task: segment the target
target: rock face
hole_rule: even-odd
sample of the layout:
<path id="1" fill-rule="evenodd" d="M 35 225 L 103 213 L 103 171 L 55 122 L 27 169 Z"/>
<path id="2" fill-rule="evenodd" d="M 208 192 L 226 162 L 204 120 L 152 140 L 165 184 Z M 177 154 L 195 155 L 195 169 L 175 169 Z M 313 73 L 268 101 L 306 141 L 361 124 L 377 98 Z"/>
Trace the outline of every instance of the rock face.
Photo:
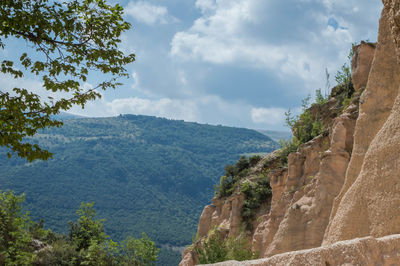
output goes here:
<path id="1" fill-rule="evenodd" d="M 400 36 L 392 25 L 396 24 L 394 14 L 398 14 L 400 2 L 396 1 L 384 1 L 385 6 L 382 12 L 377 46 L 366 89 L 361 97 L 360 114 L 356 124 L 354 140 L 354 147 L 350 164 L 347 171 L 345 183 L 339 195 L 335 201 L 331 216 L 331 220 L 325 235 L 324 244 L 333 243 L 337 241 L 370 235 L 379 236 L 400 232 L 399 216 L 400 212 L 398 202 L 400 195 L 396 187 L 399 183 L 400 173 L 396 171 L 398 162 L 393 157 L 400 149 L 399 135 L 400 131 L 396 131 L 396 125 L 400 120 L 398 105 L 393 103 L 398 95 L 400 84 L 400 66 L 396 56 L 396 39 Z"/>
<path id="2" fill-rule="evenodd" d="M 253 224 L 254 230 L 248 234 L 252 242 L 252 249 L 265 259 L 243 262 L 230 261 L 214 265 L 400 265 L 400 199 L 400 6 L 400 0 L 383 0 L 384 8 L 382 12 L 377 45 L 364 42 L 354 48 L 354 55 L 352 63 L 352 78 L 356 95 L 362 95 L 354 100 L 340 116 L 334 115 L 336 103 L 335 92 L 322 112 L 322 121 L 329 131 L 300 146 L 296 152 L 289 155 L 287 168 L 272 168 L 269 173 L 272 195 L 269 206 L 259 212 Z M 240 211 L 244 198 L 239 195 L 234 195 L 229 198 L 213 202 L 213 206 L 207 206 L 200 219 L 198 232 L 199 236 L 205 236 L 212 227 L 224 228 L 226 235 L 234 236 L 241 221 Z M 185 252 L 185 258 L 180 265 L 194 265 L 196 261 L 191 252 Z"/>
<path id="3" fill-rule="evenodd" d="M 375 52 L 375 44 L 369 43 L 362 41 L 360 45 L 353 47 L 353 51 L 354 55 L 352 61 L 352 71 L 351 76 L 355 91 L 357 91 L 362 88 L 366 87 L 371 67 Z"/>
<path id="4" fill-rule="evenodd" d="M 250 261 L 239 262 L 235 261 L 227 261 L 222 263 L 210 264 L 216 266 L 267 266 L 271 265 L 284 266 L 290 265 L 293 266 L 316 265 L 334 266 L 335 265 L 373 265 L 392 266 L 400 264 L 400 235 L 392 235 L 376 239 L 372 237 L 360 238 L 346 241 L 338 242 L 332 245 L 311 249 L 280 254 L 269 258 Z"/>
<path id="5" fill-rule="evenodd" d="M 264 257 L 289 251 L 317 247 L 321 245 L 323 238 L 323 233 L 329 221 L 331 207 L 343 184 L 347 167 L 350 160 L 351 146 L 357 113 L 357 107 L 351 106 L 346 112 L 334 120 L 331 132 L 326 136 L 321 136 L 305 144 L 298 152 L 289 155 L 289 164 L 286 182 L 284 184 L 286 193 L 282 193 L 280 198 L 273 198 L 271 212 L 257 228 L 253 237 L 254 247 L 259 247 L 260 255 Z M 274 195 L 276 187 L 272 186 Z"/>

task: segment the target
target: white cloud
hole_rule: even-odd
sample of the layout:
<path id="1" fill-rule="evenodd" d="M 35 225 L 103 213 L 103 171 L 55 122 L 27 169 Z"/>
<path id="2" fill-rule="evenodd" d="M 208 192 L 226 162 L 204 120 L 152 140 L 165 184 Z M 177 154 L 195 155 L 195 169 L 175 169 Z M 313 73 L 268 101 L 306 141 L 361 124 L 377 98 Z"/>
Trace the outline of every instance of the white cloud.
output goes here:
<path id="1" fill-rule="evenodd" d="M 214 10 L 216 7 L 216 1 L 214 0 L 197 0 L 195 4 L 196 7 L 200 9 L 203 13 Z"/>
<path id="2" fill-rule="evenodd" d="M 197 106 L 191 100 L 186 100 L 163 98 L 154 100 L 136 97 L 115 99 L 109 102 L 104 96 L 102 99 L 88 103 L 83 110 L 76 106 L 71 109 L 71 113 L 87 116 L 97 117 L 106 116 L 115 116 L 121 114 L 139 114 L 178 119 L 182 119 L 188 121 L 196 121 L 198 114 Z"/>
<path id="3" fill-rule="evenodd" d="M 132 76 L 133 81 L 132 86 L 133 89 L 137 89 L 139 86 L 139 76 L 137 72 L 133 71 L 131 76 Z"/>
<path id="4" fill-rule="evenodd" d="M 264 124 L 270 126 L 272 126 L 283 125 L 284 119 L 284 114 L 286 110 L 282 108 L 275 108 L 271 107 L 273 108 L 252 108 L 251 111 L 251 118 L 254 123 L 259 124 Z"/>
<path id="5" fill-rule="evenodd" d="M 195 121 L 198 115 L 198 111 L 196 106 L 193 102 L 176 99 L 163 98 L 156 100 L 143 99 L 141 98 L 136 97 L 132 98 L 117 99 L 107 104 L 107 106 L 113 114 L 129 113 L 136 114 L 143 114 L 162 117 L 178 119 L 182 119 L 188 121 Z"/>
<path id="6" fill-rule="evenodd" d="M 136 97 L 115 99 L 110 101 L 105 98 L 107 97 L 88 103 L 83 110 L 77 106 L 73 107 L 70 112 L 77 115 L 93 117 L 102 117 L 115 116 L 121 114 L 127 114 L 146 115 L 162 117 L 202 123 L 207 123 L 216 125 L 218 124 L 230 126 L 254 128 L 284 129 L 284 114 L 285 110 L 281 108 L 274 108 L 256 107 L 237 101 L 227 101 L 215 95 L 200 95 L 197 97 L 182 99 L 172 98 L 150 99 Z"/>
<path id="7" fill-rule="evenodd" d="M 149 3 L 144 1 L 140 1 L 136 2 L 131 1 L 125 9 L 125 13 L 133 17 L 137 21 L 148 25 L 161 24 L 165 24 L 173 22 L 177 20 L 176 18 L 168 14 L 168 9 L 164 6 L 153 5 Z"/>
<path id="8" fill-rule="evenodd" d="M 187 61 L 197 61 L 215 64 L 226 64 L 240 66 L 247 68 L 260 68 L 281 78 L 301 78 L 308 87 L 314 90 L 323 83 L 325 68 L 335 71 L 344 62 L 351 43 L 362 38 L 368 38 L 369 33 L 363 17 L 366 12 L 371 17 L 379 11 L 380 3 L 368 1 L 364 4 L 353 0 L 344 1 L 320 0 L 299 1 L 293 0 L 288 1 L 260 0 L 197 0 L 196 7 L 200 9 L 202 15 L 194 21 L 193 25 L 187 30 L 176 33 L 171 42 L 170 54 L 175 58 Z M 339 22 L 339 28 L 335 29 L 327 23 L 332 16 Z M 347 12 L 338 11 L 337 7 L 349 11 Z M 376 27 L 371 31 L 376 33 Z"/>

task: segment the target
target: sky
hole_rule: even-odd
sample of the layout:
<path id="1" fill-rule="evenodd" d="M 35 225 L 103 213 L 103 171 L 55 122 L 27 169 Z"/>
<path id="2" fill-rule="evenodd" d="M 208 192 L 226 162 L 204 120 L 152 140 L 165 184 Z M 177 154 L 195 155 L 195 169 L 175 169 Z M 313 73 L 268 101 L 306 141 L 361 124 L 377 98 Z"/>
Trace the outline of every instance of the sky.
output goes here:
<path id="1" fill-rule="evenodd" d="M 327 93 L 326 69 L 330 75 L 329 84 L 333 87 L 335 74 L 346 61 L 352 43 L 363 40 L 376 41 L 379 17 L 382 7 L 381 0 L 159 0 L 119 1 L 111 0 L 111 3 L 118 3 L 125 8 L 124 18 L 132 24 L 132 29 L 122 35 L 121 51 L 136 54 L 136 61 L 127 67 L 130 76 L 120 88 L 102 92 L 102 99 L 89 103 L 83 110 L 75 106 L 70 113 L 93 117 L 115 116 L 121 114 L 141 114 L 202 123 L 259 129 L 290 130 L 284 126 L 284 112 L 290 109 L 298 112 L 303 98 L 309 94 L 313 95 L 318 88 Z M 40 90 L 40 78 L 27 78 L 17 83 L 35 88 L 42 96 L 47 93 Z M 10 56 L 20 54 L 17 48 L 6 48 L 0 54 Z M 12 86 L 17 82 L 9 78 L 3 78 L 3 83 Z"/>

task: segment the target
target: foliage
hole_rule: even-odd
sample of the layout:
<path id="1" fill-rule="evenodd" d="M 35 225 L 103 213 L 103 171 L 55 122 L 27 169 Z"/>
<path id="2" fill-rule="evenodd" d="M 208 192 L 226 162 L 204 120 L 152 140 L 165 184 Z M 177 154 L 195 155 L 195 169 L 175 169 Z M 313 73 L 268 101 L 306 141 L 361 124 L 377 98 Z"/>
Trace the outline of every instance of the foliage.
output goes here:
<path id="1" fill-rule="evenodd" d="M 212 233 L 209 238 L 205 240 L 201 247 L 196 246 L 194 250 L 198 255 L 200 264 L 206 264 L 219 262 L 224 261 L 227 259 L 228 251 L 228 249 L 224 240 L 218 231 L 217 231 L 213 233 Z"/>
<path id="2" fill-rule="evenodd" d="M 128 265 L 154 265 L 154 263 L 157 259 L 157 255 L 160 250 L 156 247 L 154 242 L 144 233 L 142 233 L 142 239 L 136 239 L 129 236 L 122 243 L 122 249 L 124 253 L 124 262 Z"/>
<path id="3" fill-rule="evenodd" d="M 158 258 L 156 264 L 158 266 L 167 266 L 169 265 L 174 266 L 179 264 L 182 258 L 182 255 L 180 251 L 165 247 L 163 248 L 161 248 L 159 254 L 158 253 Z"/>
<path id="4" fill-rule="evenodd" d="M 267 201 L 272 195 L 272 190 L 270 186 L 270 182 L 268 174 L 262 174 L 255 180 L 243 182 L 241 185 L 240 191 L 245 194 L 245 200 L 241 212 L 241 216 L 245 225 L 247 230 L 252 230 L 252 223 L 257 212 L 263 203 Z"/>
<path id="5" fill-rule="evenodd" d="M 252 167 L 254 166 L 262 159 L 261 156 L 257 155 L 253 155 L 255 156 L 251 156 L 248 160 L 249 162 L 249 166 Z"/>
<path id="6" fill-rule="evenodd" d="M 245 234 L 242 231 L 237 237 L 233 238 L 233 237 L 228 239 L 227 243 L 228 251 L 227 258 L 232 260 L 241 261 L 247 260 L 256 259 L 258 258 L 258 254 L 255 254 L 251 249 L 251 245 L 247 239 Z"/>
<path id="7" fill-rule="evenodd" d="M 328 97 L 323 96 L 321 90 L 322 89 L 317 89 L 316 92 L 315 100 L 315 104 L 319 105 L 320 106 L 321 106 L 327 103 L 328 99 Z"/>
<path id="8" fill-rule="evenodd" d="M 325 131 L 324 125 L 322 123 L 319 116 L 319 112 L 311 112 L 312 107 L 318 111 L 319 111 L 328 103 L 330 95 L 322 95 L 321 89 L 317 89 L 315 95 L 315 102 L 310 109 L 309 107 L 310 99 L 310 95 L 305 98 L 302 102 L 302 113 L 297 116 L 293 116 L 290 109 L 285 113 L 286 118 L 285 121 L 286 125 L 291 128 L 293 135 L 293 139 L 294 140 L 280 143 L 282 147 L 281 152 L 281 163 L 283 166 L 287 164 L 287 158 L 288 154 L 295 151 L 299 145 L 308 141 L 319 135 Z M 333 90 L 331 96 L 336 97 L 337 103 L 335 107 L 338 111 L 336 115 L 340 114 L 343 110 L 347 108 L 350 103 L 354 90 L 351 78 L 351 69 L 348 63 L 345 63 L 337 73 L 336 72 L 335 79 L 337 85 Z M 354 44 L 353 44 L 347 59 L 351 60 L 354 53 Z M 329 78 L 330 76 L 327 70 L 325 70 L 326 78 L 326 87 L 329 87 Z"/>
<path id="9" fill-rule="evenodd" d="M 251 246 L 248 241 L 244 232 L 240 232 L 237 237 L 233 237 L 226 239 L 223 238 L 219 230 L 210 230 L 208 237 L 201 245 L 196 245 L 194 249 L 198 256 L 200 264 L 214 263 L 229 260 L 234 260 L 241 261 L 255 259 L 259 256 L 251 250 Z"/>
<path id="10" fill-rule="evenodd" d="M 225 165 L 225 173 L 220 179 L 220 184 L 214 186 L 215 191 L 215 195 L 219 197 L 227 197 L 231 195 L 236 187 L 239 181 L 248 174 L 249 167 L 259 161 L 262 157 L 251 157 L 251 160 L 246 158 L 245 156 L 241 156 L 237 162 L 233 165 Z"/>
<path id="11" fill-rule="evenodd" d="M 267 173 L 261 174 L 254 180 L 250 181 L 240 182 L 248 173 L 249 167 L 256 164 L 261 158 L 260 156 L 248 158 L 241 156 L 239 160 L 233 165 L 227 165 L 225 168 L 225 175 L 221 176 L 220 184 L 214 186 L 215 190 L 215 195 L 220 198 L 232 195 L 233 191 L 237 189 L 247 197 L 243 205 L 241 215 L 247 230 L 252 230 L 251 226 L 252 220 L 256 212 L 260 207 L 262 203 L 266 201 L 273 194 L 270 186 L 268 174 Z"/>
<path id="12" fill-rule="evenodd" d="M 270 152 L 280 146 L 266 136 L 252 130 L 219 126 L 215 126 L 144 116 L 127 115 L 113 118 L 73 119 L 65 120 L 63 128 L 54 128 L 41 132 L 31 140 L 49 149 L 55 154 L 55 158 L 47 161 L 36 161 L 30 164 L 19 158 L 7 159 L 4 151 L 0 151 L 0 183 L 2 189 L 12 189 L 19 193 L 26 192 L 27 199 L 23 207 L 31 212 L 33 220 L 38 221 L 44 217 L 46 227 L 60 233 L 68 233 L 68 229 L 65 225 L 70 221 L 76 221 L 75 212 L 81 202 L 95 202 L 98 215 L 107 219 L 103 229 L 116 241 L 122 241 L 129 235 L 139 239 L 143 231 L 162 248 L 159 265 L 165 266 L 178 264 L 161 261 L 164 257 L 170 262 L 174 261 L 172 257 L 179 259 L 180 255 L 164 246 L 180 247 L 190 243 L 192 233 L 196 230 L 199 217 L 203 208 L 213 195 L 213 185 L 223 173 L 223 168 L 227 163 L 234 164 L 242 154 L 251 153 Z"/>
<path id="13" fill-rule="evenodd" d="M 129 76 L 124 66 L 136 60 L 134 54 L 126 55 L 118 48 L 121 33 L 129 29 L 131 25 L 123 20 L 123 8 L 119 5 L 112 6 L 107 4 L 105 0 L 74 0 L 62 2 L 45 0 L 31 1 L 22 0 L 18 1 L 7 1 L 0 1 L 1 22 L 0 27 L 0 46 L 3 50 L 7 45 L 7 40 L 11 38 L 24 40 L 28 47 L 34 50 L 21 53 L 19 61 L 3 60 L 0 69 L 1 73 L 10 75 L 15 79 L 20 79 L 27 75 L 40 76 L 43 84 L 43 88 L 51 93 L 60 92 L 68 96 L 45 99 L 41 99 L 38 94 L 32 92 L 25 88 L 15 88 L 11 91 L 0 89 L 0 146 L 5 146 L 11 151 L 6 154 L 10 157 L 14 153 L 31 161 L 37 159 L 49 159 L 52 154 L 38 145 L 22 140 L 28 136 L 33 136 L 40 129 L 62 125 L 61 121 L 54 120 L 52 116 L 63 110 L 68 110 L 74 105 L 79 105 L 83 108 L 88 101 L 93 100 L 101 96 L 97 89 L 103 89 L 114 88 L 119 85 L 118 78 Z M 104 74 L 105 80 L 100 82 L 91 89 L 87 89 L 83 86 L 91 73 Z"/>
<path id="14" fill-rule="evenodd" d="M 292 140 L 285 141 L 283 140 L 281 141 L 280 142 L 281 146 L 280 153 L 280 162 L 282 167 L 287 166 L 288 162 L 288 155 L 291 153 L 296 152 L 298 147 L 298 143 L 297 143 Z"/>
<path id="15" fill-rule="evenodd" d="M 36 225 L 36 229 L 40 228 L 43 230 L 30 230 L 32 222 L 27 214 L 22 212 L 22 204 L 24 196 L 17 196 L 10 192 L 0 192 L 0 263 L 7 265 L 100 265 L 108 266 L 113 265 L 135 265 L 139 266 L 150 265 L 154 265 L 159 251 L 156 247 L 154 242 L 143 233 L 142 238 L 136 239 L 129 236 L 120 244 L 111 240 L 103 230 L 103 224 L 104 220 L 95 220 L 95 211 L 93 208 L 93 203 L 82 203 L 80 209 L 76 212 L 80 216 L 77 222 L 70 227 L 70 237 L 59 235 L 52 241 L 45 241 L 50 234 L 42 228 L 40 224 Z M 45 242 L 40 243 L 45 247 L 39 248 L 34 248 L 33 241 L 39 241 L 33 238 L 33 231 Z"/>
<path id="16" fill-rule="evenodd" d="M 76 244 L 78 250 L 87 249 L 94 243 L 103 243 L 107 239 L 107 235 L 104 232 L 103 226 L 104 220 L 95 220 L 96 213 L 93 208 L 94 202 L 90 203 L 81 203 L 80 207 L 77 211 L 79 218 L 76 223 L 70 223 L 70 227 L 69 236 L 70 240 Z"/>
<path id="17" fill-rule="evenodd" d="M 347 63 L 343 64 L 340 70 L 336 72 L 335 79 L 337 83 L 336 92 L 335 98 L 336 97 L 337 98 L 337 102 L 336 107 L 340 113 L 348 107 L 351 98 L 354 93 L 354 89 L 351 77 L 351 70 L 350 63 L 352 58 L 354 54 L 354 48 L 355 44 L 352 44 L 352 48 L 351 48 L 349 53 L 348 56 L 349 63 Z"/>
<path id="18" fill-rule="evenodd" d="M 33 249 L 30 245 L 32 238 L 28 231 L 30 223 L 27 213 L 23 213 L 21 204 L 24 200 L 24 195 L 18 196 L 11 192 L 0 192 L 0 265 L 30 265 L 33 261 L 35 257 L 33 253 Z"/>
<path id="19" fill-rule="evenodd" d="M 292 116 L 292 115 L 289 109 L 285 114 L 286 118 L 286 125 L 292 129 L 293 135 L 293 142 L 299 144 L 304 143 L 308 141 L 321 134 L 325 130 L 318 116 L 319 115 L 312 115 L 310 109 L 307 109 L 307 105 L 305 105 L 303 101 L 303 112 L 298 116 Z"/>

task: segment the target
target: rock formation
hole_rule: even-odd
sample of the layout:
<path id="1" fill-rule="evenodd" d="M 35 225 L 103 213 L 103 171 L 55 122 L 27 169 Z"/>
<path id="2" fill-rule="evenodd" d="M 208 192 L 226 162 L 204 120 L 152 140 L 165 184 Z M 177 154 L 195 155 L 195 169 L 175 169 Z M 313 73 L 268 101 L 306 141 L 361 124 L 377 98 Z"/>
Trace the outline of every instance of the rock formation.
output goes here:
<path id="1" fill-rule="evenodd" d="M 330 100 L 321 109 L 310 108 L 311 113 L 319 112 L 324 125 L 328 130 L 317 137 L 299 146 L 297 152 L 291 153 L 288 158 L 288 167 L 279 167 L 276 163 L 276 153 L 268 156 L 253 169 L 249 175 L 256 174 L 262 168 L 268 167 L 272 196 L 258 212 L 253 222 L 253 229 L 248 234 L 253 251 L 258 253 L 261 259 L 243 262 L 227 261 L 215 265 L 400 265 L 400 234 L 400 213 L 400 54 L 400 0 L 383 0 L 384 6 L 381 17 L 377 45 L 363 42 L 354 48 L 354 54 L 352 62 L 352 78 L 355 92 L 350 103 L 343 112 L 336 109 L 340 100 L 338 88 L 333 89 Z M 228 198 L 214 199 L 212 205 L 205 207 L 200 219 L 198 230 L 199 241 L 194 245 L 201 245 L 211 229 L 218 228 L 226 236 L 236 236 L 241 222 L 241 210 L 245 197 L 238 191 Z M 183 255 L 181 266 L 195 265 L 197 261 L 196 253 L 188 248 Z"/>
<path id="2" fill-rule="evenodd" d="M 256 260 L 239 262 L 235 261 L 229 261 L 213 264 L 215 266 L 267 266 L 274 265 L 279 266 L 296 265 L 300 266 L 309 265 L 323 265 L 327 266 L 342 265 L 375 265 L 390 266 L 399 265 L 400 261 L 399 246 L 400 248 L 400 235 L 392 235 L 376 239 L 372 237 L 358 238 L 350 240 L 338 242 L 333 245 L 298 251 L 285 253 L 268 258 Z"/>
<path id="3" fill-rule="evenodd" d="M 392 205 L 400 196 L 399 190 L 395 191 L 394 195 L 384 194 L 389 187 L 393 188 L 399 180 L 399 173 L 394 171 L 397 163 L 389 159 L 399 151 L 400 142 L 395 142 L 396 135 L 400 133 L 395 131 L 394 120 L 400 119 L 396 113 L 398 109 L 393 105 L 400 87 L 400 66 L 396 56 L 396 37 L 400 36 L 392 26 L 396 24 L 394 15 L 400 11 L 393 11 L 395 7 L 399 8 L 400 2 L 396 1 L 384 1 L 385 6 L 381 16 L 377 48 L 375 54 L 366 89 L 361 97 L 360 114 L 357 120 L 354 139 L 354 148 L 350 164 L 347 171 L 345 183 L 341 190 L 340 194 L 335 201 L 331 216 L 331 221 L 327 229 L 324 244 L 332 243 L 341 240 L 370 235 L 381 236 L 393 233 L 400 233 L 399 206 L 397 201 L 396 206 Z M 392 163 L 393 167 L 386 173 L 387 163 Z M 397 216 L 398 221 L 389 222 Z M 393 227 L 393 223 L 397 223 L 397 228 Z M 371 211 L 373 204 L 376 209 Z M 388 145 L 392 149 L 387 149 Z M 381 160 L 377 157 L 381 155 Z"/>

